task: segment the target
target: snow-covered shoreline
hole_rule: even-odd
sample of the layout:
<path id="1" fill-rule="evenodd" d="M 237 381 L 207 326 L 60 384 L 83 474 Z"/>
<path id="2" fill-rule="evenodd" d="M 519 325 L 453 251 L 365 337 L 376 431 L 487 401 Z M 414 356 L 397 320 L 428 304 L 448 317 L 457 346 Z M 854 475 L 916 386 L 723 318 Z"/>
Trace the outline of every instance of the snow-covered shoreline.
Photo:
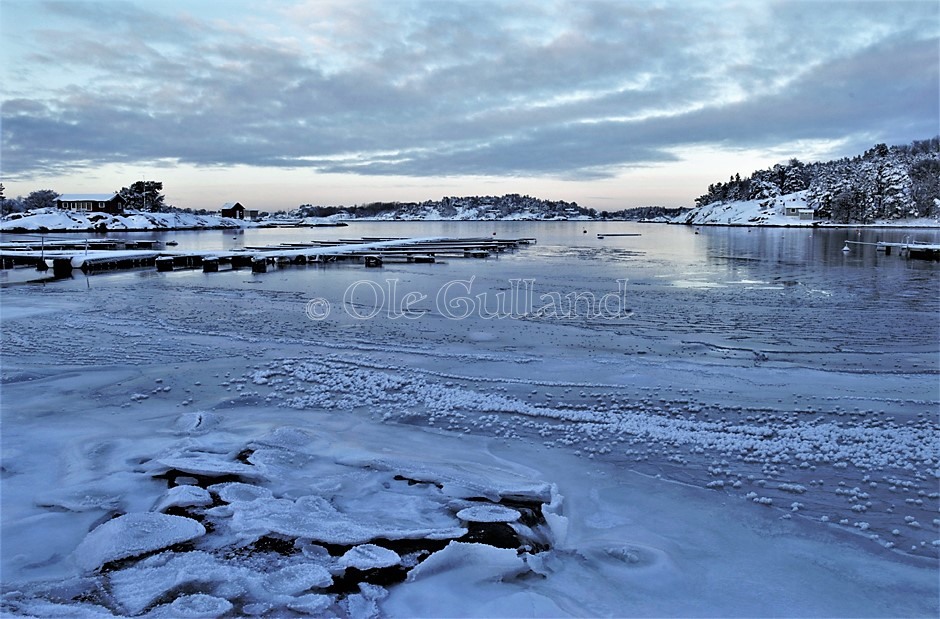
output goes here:
<path id="1" fill-rule="evenodd" d="M 446 218 L 436 210 L 419 213 L 391 213 L 374 217 L 337 216 L 294 218 L 274 217 L 257 222 L 222 217 L 215 215 L 196 215 L 176 212 L 166 213 L 130 212 L 124 215 L 111 215 L 103 213 L 79 213 L 54 209 L 42 209 L 31 213 L 9 215 L 0 220 L 0 233 L 32 233 L 160 231 L 245 228 L 252 227 L 319 227 L 344 226 L 354 222 L 489 221 L 578 221 L 586 223 L 618 220 L 573 216 L 540 217 L 536 212 L 524 211 L 498 217 L 473 211 L 461 212 Z M 709 204 L 674 218 L 657 218 L 653 220 L 641 220 L 642 223 L 661 223 L 703 226 L 803 228 L 812 227 L 839 228 L 940 228 L 940 219 L 897 219 L 866 223 L 841 223 L 819 220 L 802 220 L 797 216 L 784 214 L 786 208 L 806 208 L 805 192 L 771 199 Z"/>
<path id="2" fill-rule="evenodd" d="M 179 212 L 159 213 L 129 211 L 121 216 L 104 213 L 76 212 L 52 208 L 35 210 L 27 214 L 17 214 L 9 215 L 0 220 L 0 232 L 12 233 L 51 232 L 80 232 L 180 230 L 229 229 L 257 226 L 255 222 L 222 217 L 215 215 L 197 215 Z"/>
<path id="3" fill-rule="evenodd" d="M 777 227 L 876 228 L 880 227 L 895 228 L 940 228 L 940 219 L 931 219 L 927 218 L 882 220 L 869 223 L 840 223 L 827 220 L 801 219 L 799 214 L 786 214 L 788 209 L 792 211 L 812 211 L 807 202 L 806 190 L 769 199 L 757 199 L 745 201 L 716 202 L 698 207 L 689 212 L 669 220 L 664 223 L 700 226 L 759 227 Z"/>

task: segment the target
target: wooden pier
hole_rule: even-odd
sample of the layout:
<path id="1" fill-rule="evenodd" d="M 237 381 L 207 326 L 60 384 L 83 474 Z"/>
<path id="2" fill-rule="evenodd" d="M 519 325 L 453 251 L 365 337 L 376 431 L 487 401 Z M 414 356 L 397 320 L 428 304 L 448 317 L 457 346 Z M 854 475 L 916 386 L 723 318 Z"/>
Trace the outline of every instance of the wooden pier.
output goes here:
<path id="1" fill-rule="evenodd" d="M 440 237 L 422 238 L 387 238 L 368 237 L 359 239 L 342 239 L 338 241 L 318 241 L 254 247 L 236 250 L 187 252 L 160 248 L 157 241 L 122 242 L 105 240 L 66 242 L 13 242 L 0 245 L 0 267 L 7 268 L 24 265 L 34 266 L 43 272 L 52 266 L 54 277 L 68 277 L 75 268 L 87 274 L 100 271 L 147 267 L 154 267 L 162 273 L 179 269 L 202 268 L 205 273 L 219 272 L 222 265 L 231 269 L 250 268 L 256 273 L 266 273 L 269 267 L 312 264 L 322 265 L 342 261 L 353 261 L 369 267 L 378 267 L 391 263 L 434 263 L 440 258 L 468 258 L 485 259 L 535 243 L 537 239 L 457 238 Z"/>

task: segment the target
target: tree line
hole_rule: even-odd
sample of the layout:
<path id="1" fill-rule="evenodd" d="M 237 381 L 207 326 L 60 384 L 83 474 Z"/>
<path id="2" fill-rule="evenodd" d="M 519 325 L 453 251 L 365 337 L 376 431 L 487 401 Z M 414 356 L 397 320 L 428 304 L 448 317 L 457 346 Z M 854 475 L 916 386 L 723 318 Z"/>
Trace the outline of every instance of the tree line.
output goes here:
<path id="1" fill-rule="evenodd" d="M 538 214 L 543 217 L 564 216 L 598 216 L 594 209 L 581 207 L 575 202 L 546 200 L 518 194 L 508 194 L 501 196 L 484 196 L 444 197 L 439 200 L 431 200 L 419 202 L 378 201 L 350 207 L 338 206 L 317 206 L 305 203 L 288 214 L 293 217 L 324 217 L 344 213 L 356 218 L 376 218 L 392 214 L 404 217 L 421 216 L 430 211 L 435 211 L 443 218 L 453 217 L 462 211 L 471 211 L 481 215 L 489 215 L 496 218 L 527 211 Z"/>
<path id="2" fill-rule="evenodd" d="M 736 174 L 727 181 L 709 185 L 707 192 L 695 200 L 697 206 L 721 202 L 769 199 L 805 190 L 807 205 L 816 210 L 818 218 L 844 223 L 869 223 L 876 220 L 927 217 L 940 217 L 940 136 L 903 145 L 891 146 L 877 144 L 862 155 L 826 162 L 804 163 L 796 159 L 754 172 L 746 178 Z"/>

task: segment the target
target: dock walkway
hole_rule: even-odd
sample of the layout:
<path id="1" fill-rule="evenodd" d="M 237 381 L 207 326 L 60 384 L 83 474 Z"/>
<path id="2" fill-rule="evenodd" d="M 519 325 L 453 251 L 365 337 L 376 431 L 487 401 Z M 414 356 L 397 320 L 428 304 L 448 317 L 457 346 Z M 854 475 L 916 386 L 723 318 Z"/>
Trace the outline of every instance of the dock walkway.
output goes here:
<path id="1" fill-rule="evenodd" d="M 896 249 L 901 257 L 912 259 L 919 259 L 940 261 L 940 244 L 936 244 L 915 242 L 887 242 L 879 241 L 874 243 L 857 241 L 847 241 L 843 251 L 849 250 L 848 245 L 876 246 L 876 251 L 884 251 L 885 255 L 891 255 L 892 251 Z"/>
<path id="2" fill-rule="evenodd" d="M 32 241 L 0 244 L 0 262 L 4 268 L 28 264 L 44 271 L 52 266 L 55 276 L 66 276 L 75 268 L 85 272 L 154 266 L 160 271 L 202 267 L 205 272 L 217 272 L 220 265 L 229 265 L 233 268 L 250 267 L 256 272 L 266 272 L 268 265 L 307 264 L 322 264 L 345 260 L 363 262 L 368 266 L 380 266 L 385 262 L 434 262 L 440 257 L 485 258 L 535 243 L 535 238 L 508 239 L 432 237 L 414 238 L 384 238 L 369 237 L 360 239 L 341 239 L 337 241 L 312 241 L 308 243 L 292 243 L 232 250 L 202 251 L 168 250 L 156 247 L 157 242 L 141 241 L 126 244 L 116 241 L 53 242 L 38 244 Z"/>

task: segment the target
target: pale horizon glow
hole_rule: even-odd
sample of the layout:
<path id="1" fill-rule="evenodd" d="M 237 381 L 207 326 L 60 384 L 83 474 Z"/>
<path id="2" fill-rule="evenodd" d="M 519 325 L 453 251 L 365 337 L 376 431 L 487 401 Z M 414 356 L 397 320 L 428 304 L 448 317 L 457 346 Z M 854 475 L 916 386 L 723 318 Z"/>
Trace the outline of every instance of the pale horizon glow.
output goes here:
<path id="1" fill-rule="evenodd" d="M 713 183 L 795 158 L 808 162 L 858 155 L 876 143 L 903 144 L 940 134 L 940 5 L 930 0 L 886 2 L 763 1 L 745 4 L 631 0 L 544 3 L 440 0 L 265 2 L 206 2 L 120 0 L 51 2 L 4 0 L 0 10 L 3 92 L 0 179 L 9 198 L 48 188 L 64 194 L 112 192 L 141 179 L 162 181 L 168 205 L 213 210 L 232 200 L 263 211 L 289 210 L 303 203 L 352 206 L 377 201 L 425 201 L 450 196 L 521 194 L 611 211 L 640 206 L 688 206 Z"/>

